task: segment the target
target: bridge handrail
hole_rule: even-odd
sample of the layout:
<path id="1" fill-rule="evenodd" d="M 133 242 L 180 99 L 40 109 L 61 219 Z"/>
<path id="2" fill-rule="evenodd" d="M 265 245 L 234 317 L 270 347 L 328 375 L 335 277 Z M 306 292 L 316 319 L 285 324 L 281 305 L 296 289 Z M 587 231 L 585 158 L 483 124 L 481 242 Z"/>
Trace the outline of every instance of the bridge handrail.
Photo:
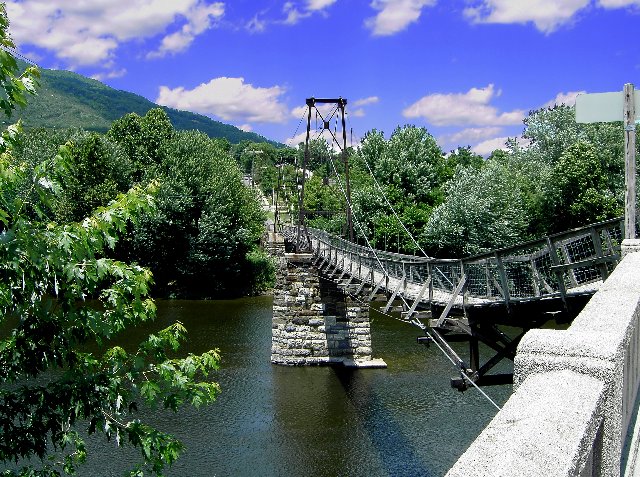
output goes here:
<path id="1" fill-rule="evenodd" d="M 339 267 L 338 261 L 350 257 L 347 262 L 357 260 L 359 265 L 381 273 L 394 280 L 403 280 L 405 288 L 408 284 L 420 285 L 430 280 L 430 296 L 437 292 L 451 294 L 464 275 L 468 277 L 462 295 L 455 306 L 464 306 L 464 297 L 474 297 L 484 300 L 509 302 L 544 296 L 565 296 L 568 292 L 577 293 L 591 290 L 594 284 L 605 280 L 618 260 L 623 224 L 621 217 L 560 233 L 514 246 L 459 259 L 429 258 L 376 250 L 375 253 L 365 246 L 353 243 L 325 231 L 309 228 L 308 232 L 315 252 Z M 293 237 L 295 228 L 290 228 L 287 233 Z"/>
<path id="2" fill-rule="evenodd" d="M 530 248 L 538 245 L 545 244 L 549 240 L 555 243 L 561 243 L 588 236 L 588 232 L 592 229 L 599 230 L 609 229 L 612 226 L 623 225 L 624 221 L 623 217 L 616 218 L 596 223 L 562 232 L 553 234 L 541 239 L 535 239 L 512 246 L 500 248 L 489 252 L 485 252 L 458 259 L 448 259 L 428 257 L 422 257 L 391 252 L 378 250 L 376 248 L 375 254 L 379 257 L 389 258 L 402 263 L 432 263 L 430 264 L 459 262 L 468 263 L 474 263 L 490 258 L 494 257 L 496 253 L 504 257 L 509 257 L 512 252 L 525 248 Z M 346 251 L 350 249 L 355 250 L 359 250 L 364 255 L 373 254 L 368 247 L 350 242 L 343 238 L 320 229 L 308 228 L 309 233 L 316 238 L 326 241 L 330 240 L 333 245 L 344 244 L 342 249 Z M 619 252 L 619 245 L 617 249 Z"/>
<path id="3" fill-rule="evenodd" d="M 447 477 L 496 475 L 496 469 L 506 470 L 499 475 L 511 476 L 530 475 L 553 475 L 559 477 L 595 475 L 613 477 L 634 475 L 640 468 L 638 454 L 638 424 L 634 410 L 637 402 L 640 379 L 640 282 L 637 277 L 640 269 L 640 253 L 630 253 L 625 257 L 567 330 L 534 329 L 528 332 L 520 342 L 514 362 L 514 393 L 490 423 L 449 471 Z"/>

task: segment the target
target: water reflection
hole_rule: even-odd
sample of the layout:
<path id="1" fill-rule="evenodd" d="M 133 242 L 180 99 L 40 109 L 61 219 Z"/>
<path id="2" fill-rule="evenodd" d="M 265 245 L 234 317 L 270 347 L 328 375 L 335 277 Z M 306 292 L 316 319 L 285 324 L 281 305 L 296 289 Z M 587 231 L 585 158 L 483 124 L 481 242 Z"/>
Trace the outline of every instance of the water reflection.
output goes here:
<path id="1" fill-rule="evenodd" d="M 429 350 L 415 343 L 417 332 L 407 325 L 375 316 L 372 325 L 374 354 L 386 360 L 390 368 L 382 370 L 347 370 L 324 367 L 296 368 L 273 366 L 269 363 L 271 331 L 271 298 L 260 297 L 233 301 L 167 301 L 158 303 L 159 316 L 152 329 L 164 328 L 178 319 L 189 329 L 189 342 L 184 351 L 196 353 L 219 347 L 223 358 L 222 368 L 215 377 L 223 391 L 214 405 L 199 410 L 188 408 L 178 413 L 148 412 L 142 416 L 161 429 L 175 434 L 186 444 L 186 450 L 167 476 L 277 476 L 300 475 L 329 476 L 442 476 L 495 413 L 495 409 L 473 390 L 462 395 L 450 388 L 448 382 L 453 370 L 449 362 L 435 349 Z M 100 441 L 91 443 L 89 465 L 81 475 L 102 476 L 120 475 L 135 462 L 136 452 L 115 449 L 114 445 Z M 499 404 L 505 401 L 510 391 L 509 386 L 488 390 Z M 138 342 L 151 328 L 128 333 L 123 339 Z"/>

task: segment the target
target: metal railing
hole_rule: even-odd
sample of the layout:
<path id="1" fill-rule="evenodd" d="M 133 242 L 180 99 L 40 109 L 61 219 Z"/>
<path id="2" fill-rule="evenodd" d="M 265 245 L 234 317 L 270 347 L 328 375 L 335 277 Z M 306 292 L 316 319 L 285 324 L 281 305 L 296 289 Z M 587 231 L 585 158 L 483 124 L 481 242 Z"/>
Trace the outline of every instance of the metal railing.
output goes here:
<path id="1" fill-rule="evenodd" d="M 325 267 L 344 272 L 375 287 L 382 279 L 381 287 L 391 291 L 400 286 L 399 293 L 413 298 L 426 282 L 428 289 L 420 299 L 427 302 L 446 303 L 453 299 L 453 306 L 462 307 L 472 304 L 479 305 L 499 302 L 509 304 L 516 301 L 533 300 L 552 296 L 564 298 L 568 295 L 593 292 L 609 275 L 619 260 L 621 243 L 623 236 L 623 218 L 616 218 L 510 247 L 461 259 L 436 259 L 375 250 L 356 244 L 324 231 L 308 228 L 307 248 L 323 261 Z M 297 228 L 290 227 L 282 230 L 291 240 L 296 236 Z"/>

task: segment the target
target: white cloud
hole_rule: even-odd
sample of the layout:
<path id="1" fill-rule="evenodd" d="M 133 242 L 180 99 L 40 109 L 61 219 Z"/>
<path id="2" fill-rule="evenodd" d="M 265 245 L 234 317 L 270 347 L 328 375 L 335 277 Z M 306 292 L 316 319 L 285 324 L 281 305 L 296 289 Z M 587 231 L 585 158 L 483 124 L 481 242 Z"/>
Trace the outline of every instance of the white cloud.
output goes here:
<path id="1" fill-rule="evenodd" d="M 598 0 L 598 5 L 604 8 L 622 8 L 632 6 L 640 7 L 640 0 Z"/>
<path id="2" fill-rule="evenodd" d="M 237 126 L 238 128 L 239 129 L 246 132 L 251 132 L 253 129 L 251 125 L 249 124 L 243 124 L 239 126 Z"/>
<path id="3" fill-rule="evenodd" d="M 289 116 L 286 107 L 280 100 L 286 89 L 276 86 L 266 88 L 244 83 L 244 78 L 237 78 L 219 77 L 198 86 L 191 90 L 180 87 L 172 89 L 166 86 L 161 86 L 156 100 L 158 104 L 208 115 L 214 115 L 228 121 L 261 122 L 281 123 L 286 121 Z"/>
<path id="4" fill-rule="evenodd" d="M 640 0 L 517 0 L 470 0 L 472 5 L 464 9 L 464 15 L 474 23 L 500 23 L 504 24 L 519 23 L 523 24 L 531 22 L 535 25 L 537 29 L 545 33 L 551 33 L 563 25 L 572 22 L 578 13 L 594 6 L 609 9 L 636 7 L 640 7 Z"/>
<path id="5" fill-rule="evenodd" d="M 431 124 L 437 126 L 448 126 L 453 125 L 464 126 L 468 125 L 491 126 L 499 126 L 520 124 L 525 115 L 525 111 L 517 110 L 499 113 L 497 108 L 489 104 L 492 98 L 500 95 L 500 91 L 494 92 L 494 85 L 491 84 L 484 88 L 472 88 L 465 93 L 434 94 L 425 96 L 404 110 L 402 115 L 407 118 L 415 118 L 422 117 Z"/>
<path id="6" fill-rule="evenodd" d="M 350 103 L 354 109 L 348 109 L 347 112 L 350 116 L 354 117 L 359 118 L 366 116 L 365 106 L 376 104 L 379 102 L 379 97 L 375 96 L 369 96 L 369 97 L 358 99 Z"/>
<path id="7" fill-rule="evenodd" d="M 101 64 L 113 60 L 116 50 L 121 43 L 137 39 L 143 39 L 166 33 L 156 53 L 160 55 L 178 51 L 187 47 L 195 37 L 210 28 L 215 20 L 224 15 L 224 3 L 206 0 L 108 0 L 79 1 L 75 0 L 23 0 L 7 0 L 7 10 L 11 23 L 12 34 L 17 43 L 34 45 L 54 52 L 58 58 L 67 62 L 72 67 Z"/>
<path id="8" fill-rule="evenodd" d="M 306 138 L 306 130 L 292 137 L 284 138 L 283 142 L 288 146 L 291 147 L 296 147 L 301 143 L 305 144 Z M 311 138 L 314 136 L 310 136 Z"/>
<path id="9" fill-rule="evenodd" d="M 576 13 L 590 5 L 591 0 L 520 0 L 516 1 L 510 0 L 483 0 L 474 6 L 469 7 L 464 10 L 465 16 L 475 23 L 500 23 L 504 24 L 532 22 L 538 30 L 550 34 L 560 26 L 571 21 Z"/>
<path id="10" fill-rule="evenodd" d="M 117 70 L 113 70 L 106 73 L 99 73 L 92 76 L 91 77 L 99 81 L 102 81 L 106 79 L 119 78 L 124 76 L 127 72 L 128 71 L 124 68 Z"/>
<path id="11" fill-rule="evenodd" d="M 374 9 L 378 11 L 376 15 L 365 20 L 365 26 L 372 30 L 373 35 L 380 36 L 385 36 L 392 35 L 404 30 L 412 23 L 417 21 L 421 15 L 423 8 L 435 5 L 436 0 L 373 0 L 370 5 Z"/>
<path id="12" fill-rule="evenodd" d="M 307 110 L 307 106 L 306 105 L 304 106 L 298 106 L 291 110 L 290 115 L 294 118 L 302 118 L 306 117 Z"/>
<path id="13" fill-rule="evenodd" d="M 507 150 L 506 143 L 509 138 L 507 137 L 497 137 L 497 138 L 486 140 L 472 147 L 472 151 L 479 155 L 486 156 L 490 155 L 495 149 Z"/>
<path id="14" fill-rule="evenodd" d="M 338 0 L 306 0 L 305 4 L 301 6 L 297 3 L 293 1 L 288 1 L 284 3 L 282 10 L 286 17 L 283 23 L 290 25 L 295 25 L 301 20 L 309 17 L 315 13 L 319 13 L 326 14 L 325 10 L 336 2 Z"/>
<path id="15" fill-rule="evenodd" d="M 246 30 L 252 33 L 263 33 L 266 29 L 267 23 L 264 19 L 260 19 L 258 15 L 255 15 L 245 26 Z"/>
<path id="16" fill-rule="evenodd" d="M 322 10 L 330 6 L 336 2 L 336 0 L 307 0 L 307 9 L 310 11 L 317 11 Z"/>
<path id="17" fill-rule="evenodd" d="M 379 97 L 375 96 L 370 96 L 370 97 L 359 99 L 354 101 L 353 104 L 356 107 L 367 106 L 365 105 L 375 104 L 379 102 Z"/>
<path id="18" fill-rule="evenodd" d="M 542 105 L 542 108 L 546 108 L 564 104 L 568 106 L 572 106 L 575 105 L 576 95 L 585 93 L 585 91 L 577 91 L 575 92 L 568 92 L 564 93 L 562 92 L 558 93 L 556 97 Z"/>
<path id="19" fill-rule="evenodd" d="M 224 4 L 220 2 L 210 4 L 196 4 L 189 10 L 185 16 L 187 21 L 180 30 L 167 35 L 163 39 L 160 46 L 156 51 L 150 52 L 147 56 L 148 58 L 163 57 L 169 54 L 173 54 L 181 52 L 185 50 L 189 47 L 196 37 L 212 27 L 215 21 L 221 18 L 224 14 Z"/>
<path id="20" fill-rule="evenodd" d="M 502 132 L 502 127 L 481 127 L 479 128 L 467 128 L 451 134 L 444 135 L 439 137 L 439 142 L 445 144 L 462 145 L 462 146 L 475 143 L 490 138 L 494 138 Z"/>

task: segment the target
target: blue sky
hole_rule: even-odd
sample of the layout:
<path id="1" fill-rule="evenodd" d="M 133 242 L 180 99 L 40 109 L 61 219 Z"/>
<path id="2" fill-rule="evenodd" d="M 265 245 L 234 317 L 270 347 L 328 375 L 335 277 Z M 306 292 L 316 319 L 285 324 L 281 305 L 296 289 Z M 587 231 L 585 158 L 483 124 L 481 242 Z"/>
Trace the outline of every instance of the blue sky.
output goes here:
<path id="1" fill-rule="evenodd" d="M 398 125 L 413 124 L 426 127 L 445 151 L 469 145 L 482 155 L 502 146 L 506 137 L 520 135 L 528 111 L 558 102 L 572 103 L 578 92 L 621 91 L 626 82 L 640 84 L 640 0 L 274 0 L 7 0 L 12 35 L 22 53 L 45 68 L 69 69 L 98 79 L 115 88 L 134 92 L 160 104 L 197 112 L 281 142 L 295 144 L 300 138 L 292 138 L 303 115 L 306 97 L 341 97 L 348 99 L 347 112 L 355 141 L 374 127 L 389 136 Z M 303 133 L 304 123 L 296 133 Z"/>

